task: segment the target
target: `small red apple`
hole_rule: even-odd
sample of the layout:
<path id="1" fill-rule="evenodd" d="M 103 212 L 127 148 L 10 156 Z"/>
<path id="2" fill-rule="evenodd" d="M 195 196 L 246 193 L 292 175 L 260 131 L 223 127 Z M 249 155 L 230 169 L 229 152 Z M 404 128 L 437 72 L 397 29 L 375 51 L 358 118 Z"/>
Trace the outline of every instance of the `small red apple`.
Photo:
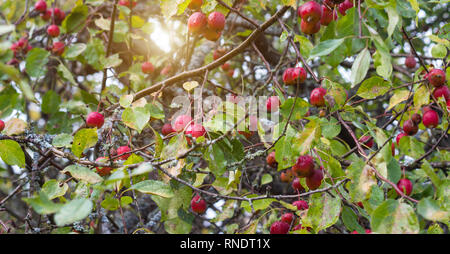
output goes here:
<path id="1" fill-rule="evenodd" d="M 403 124 L 403 130 L 406 134 L 410 136 L 414 135 L 418 132 L 418 128 L 417 124 L 416 124 L 410 119 L 408 120 L 406 120 Z"/>
<path id="2" fill-rule="evenodd" d="M 291 204 L 295 206 L 296 206 L 298 210 L 305 210 L 309 208 L 309 206 L 307 202 L 303 200 L 297 200 L 299 201 L 295 201 Z"/>
<path id="3" fill-rule="evenodd" d="M 298 175 L 300 177 L 307 177 L 312 175 L 314 168 L 314 160 L 311 156 L 307 155 L 303 155 L 298 157 L 296 164 L 292 167 L 292 171 Z"/>
<path id="4" fill-rule="evenodd" d="M 303 21 L 314 24 L 319 22 L 321 19 L 323 10 L 320 4 L 314 1 L 309 1 L 300 6 L 297 11 L 298 15 L 301 17 L 302 21 Z"/>
<path id="5" fill-rule="evenodd" d="M 343 3 L 339 4 L 338 10 L 340 14 L 344 16 L 346 15 L 346 11 L 354 6 L 353 4 L 353 0 L 345 0 Z"/>
<path id="6" fill-rule="evenodd" d="M 194 196 L 191 201 L 191 207 L 192 211 L 193 211 L 199 214 L 203 214 L 206 210 L 206 204 L 205 200 L 203 200 L 198 194 Z"/>
<path id="7" fill-rule="evenodd" d="M 197 138 L 201 136 L 205 136 L 206 132 L 205 128 L 200 124 L 194 123 L 192 123 L 188 125 L 184 133 L 186 135 L 190 135 L 193 139 Z M 189 144 L 191 144 L 191 139 L 190 137 L 186 137 Z"/>
<path id="8" fill-rule="evenodd" d="M 432 128 L 436 127 L 439 123 L 439 115 L 433 110 L 429 110 L 423 114 L 423 118 L 422 121 L 424 125 L 428 128 Z"/>
<path id="9" fill-rule="evenodd" d="M 416 66 L 416 61 L 413 55 L 409 55 L 405 60 L 405 64 L 407 68 L 412 69 L 414 69 Z"/>
<path id="10" fill-rule="evenodd" d="M 294 177 L 291 170 L 287 169 L 289 170 L 285 170 L 287 171 L 281 173 L 280 178 L 282 182 L 286 182 L 287 183 L 291 181 L 292 181 L 293 177 Z"/>
<path id="11" fill-rule="evenodd" d="M 141 68 L 142 72 L 146 74 L 150 74 L 154 72 L 154 67 L 152 63 L 147 61 L 147 62 L 142 63 Z"/>
<path id="12" fill-rule="evenodd" d="M 320 28 L 320 22 L 315 23 L 311 23 L 307 22 L 302 19 L 301 22 L 300 26 L 301 32 L 305 33 L 303 34 L 307 34 L 311 35 L 316 33 L 319 32 Z"/>
<path id="13" fill-rule="evenodd" d="M 105 176 L 109 175 L 112 169 L 111 167 L 96 167 L 96 169 L 97 173 L 101 176 Z M 110 160 L 109 159 L 108 157 L 100 157 L 96 159 L 96 162 L 105 163 L 106 163 Z"/>
<path id="14" fill-rule="evenodd" d="M 303 191 L 304 189 L 305 188 L 301 185 L 300 180 L 300 178 L 296 177 L 292 182 L 292 188 L 295 190 L 299 191 Z"/>
<path id="15" fill-rule="evenodd" d="M 311 175 L 308 177 L 306 177 L 306 183 L 308 187 L 310 190 L 314 190 L 320 187 L 323 177 L 323 173 L 321 169 L 317 169 L 313 171 L 312 175 Z"/>
<path id="16" fill-rule="evenodd" d="M 326 89 L 322 88 L 323 87 L 319 87 L 314 89 L 313 89 L 310 95 L 310 104 L 316 106 L 316 107 L 320 107 L 325 106 L 325 101 L 324 96 L 325 96 L 327 92 Z"/>
<path id="17" fill-rule="evenodd" d="M 131 153 L 128 153 L 131 151 L 130 147 L 126 146 L 120 146 L 117 150 L 117 155 L 119 156 L 121 156 L 116 159 L 123 160 L 127 160 L 131 155 Z"/>
<path id="18" fill-rule="evenodd" d="M 420 122 L 422 121 L 422 116 L 420 114 L 416 113 L 415 113 L 411 116 L 411 120 L 417 125 L 421 123 Z"/>
<path id="19" fill-rule="evenodd" d="M 288 223 L 290 225 L 294 219 L 294 214 L 292 213 L 286 213 L 281 216 L 281 221 Z"/>
<path id="20" fill-rule="evenodd" d="M 184 129 L 192 120 L 191 116 L 187 115 L 179 115 L 176 119 L 173 125 L 173 129 L 177 132 L 183 131 Z"/>
<path id="21" fill-rule="evenodd" d="M 277 162 L 275 158 L 275 151 L 273 151 L 266 157 L 266 161 L 269 166 L 273 168 L 277 168 L 278 163 Z"/>
<path id="22" fill-rule="evenodd" d="M 434 88 L 433 95 L 436 99 L 437 101 L 440 97 L 444 97 L 445 100 L 449 100 L 450 98 L 450 89 L 445 85 L 443 85 L 439 87 Z"/>
<path id="23" fill-rule="evenodd" d="M 322 17 L 320 21 L 320 24 L 324 26 L 328 26 L 331 21 L 336 20 L 337 20 L 337 14 L 336 10 L 331 9 L 325 5 L 322 5 L 323 12 Z"/>
<path id="24" fill-rule="evenodd" d="M 54 42 L 52 46 L 52 53 L 56 54 L 54 55 L 58 55 L 60 56 L 64 53 L 65 49 L 65 45 L 64 42 L 58 41 L 59 42 Z"/>
<path id="25" fill-rule="evenodd" d="M 60 32 L 60 30 L 58 26 L 56 25 L 50 25 L 47 29 L 47 31 L 48 35 L 52 37 L 56 37 L 59 36 Z"/>
<path id="26" fill-rule="evenodd" d="M 277 221 L 273 223 L 270 228 L 270 234 L 287 234 L 289 230 L 290 225 L 288 223 L 281 221 Z"/>
<path id="27" fill-rule="evenodd" d="M 298 67 L 294 68 L 287 68 L 283 74 L 283 82 L 287 85 L 291 85 L 300 84 L 304 83 L 305 80 L 307 75 L 305 70 L 301 67 Z"/>
<path id="28" fill-rule="evenodd" d="M 364 146 L 368 148 L 372 148 L 374 143 L 373 138 L 371 139 L 369 138 L 371 138 L 371 136 L 365 135 L 366 136 L 362 136 L 359 140 L 360 143 Z M 368 141 L 369 139 L 370 139 L 370 141 Z M 367 141 L 369 142 L 366 142 Z"/>
<path id="29" fill-rule="evenodd" d="M 210 41 L 216 41 L 220 38 L 221 34 L 221 32 L 220 31 L 216 31 L 209 28 L 205 28 L 203 31 L 203 37 Z"/>
<path id="30" fill-rule="evenodd" d="M 95 127 L 100 128 L 103 126 L 104 122 L 104 117 L 101 113 L 97 112 L 90 112 L 92 113 L 88 114 L 86 121 L 86 125 L 89 127 Z"/>
<path id="31" fill-rule="evenodd" d="M 411 194 L 413 187 L 413 186 L 410 180 L 403 178 L 398 181 L 397 186 L 403 193 L 409 196 Z M 398 195 L 402 195 L 397 191 Z"/>
<path id="32" fill-rule="evenodd" d="M 45 21 L 49 21 L 51 17 L 52 13 L 50 9 L 49 11 L 48 8 L 46 11 L 40 14 L 40 17 Z"/>
<path id="33" fill-rule="evenodd" d="M 5 126 L 5 124 L 3 120 L 0 120 L 0 132 L 4 130 Z"/>
<path id="34" fill-rule="evenodd" d="M 429 83 L 435 87 L 437 87 L 441 86 L 445 84 L 446 76 L 445 72 L 443 70 L 439 69 L 433 69 L 429 71 L 429 72 L 425 77 L 429 82 Z"/>
<path id="35" fill-rule="evenodd" d="M 266 108 L 268 112 L 274 112 L 278 111 L 280 104 L 280 102 L 277 96 L 272 96 L 268 98 L 266 102 Z"/>
<path id="36" fill-rule="evenodd" d="M 397 135 L 396 140 L 397 145 L 399 145 L 399 143 L 402 137 L 403 138 L 405 136 L 409 136 L 405 133 L 401 133 Z"/>
<path id="37" fill-rule="evenodd" d="M 208 16 L 207 24 L 209 29 L 219 32 L 223 30 L 225 26 L 225 17 L 221 12 L 213 11 L 215 12 L 211 12 Z"/>
<path id="38" fill-rule="evenodd" d="M 167 123 L 163 125 L 162 129 L 162 133 L 165 137 L 166 136 L 170 134 L 175 132 L 175 130 L 173 129 L 171 124 L 169 123 Z"/>
<path id="39" fill-rule="evenodd" d="M 205 15 L 201 12 L 195 12 L 189 17 L 188 22 L 188 30 L 192 33 L 200 33 L 206 28 L 207 24 L 207 19 Z"/>
<path id="40" fill-rule="evenodd" d="M 37 11 L 43 13 L 47 10 L 47 5 L 45 1 L 44 0 L 40 0 L 35 4 L 34 9 Z"/>

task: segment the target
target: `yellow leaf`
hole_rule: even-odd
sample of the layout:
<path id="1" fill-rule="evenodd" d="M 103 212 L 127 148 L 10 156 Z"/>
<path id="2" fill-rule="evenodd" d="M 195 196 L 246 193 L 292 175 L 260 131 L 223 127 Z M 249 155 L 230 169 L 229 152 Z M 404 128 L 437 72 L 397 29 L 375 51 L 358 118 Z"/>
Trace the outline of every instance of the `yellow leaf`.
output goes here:
<path id="1" fill-rule="evenodd" d="M 387 111 L 388 111 L 398 104 L 408 99 L 409 97 L 409 91 L 405 89 L 400 89 L 402 90 L 397 90 L 394 94 L 390 99 L 389 106 L 386 110 Z"/>
<path id="2" fill-rule="evenodd" d="M 183 84 L 183 88 L 187 91 L 189 92 L 191 90 L 197 87 L 198 85 L 199 87 L 199 83 L 196 81 L 188 81 L 190 82 L 186 82 Z"/>
<path id="3" fill-rule="evenodd" d="M 5 134 L 8 135 L 19 135 L 23 133 L 27 127 L 27 123 L 20 119 L 15 118 L 11 119 L 5 123 Z"/>

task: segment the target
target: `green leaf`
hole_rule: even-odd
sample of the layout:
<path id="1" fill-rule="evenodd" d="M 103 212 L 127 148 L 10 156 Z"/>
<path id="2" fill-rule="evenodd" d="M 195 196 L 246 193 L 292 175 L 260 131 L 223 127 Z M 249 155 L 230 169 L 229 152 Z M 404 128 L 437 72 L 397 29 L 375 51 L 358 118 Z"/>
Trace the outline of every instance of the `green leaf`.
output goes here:
<path id="1" fill-rule="evenodd" d="M 401 170 L 400 165 L 396 159 L 394 158 L 392 158 L 387 165 L 388 176 L 388 180 L 389 180 L 392 182 L 396 183 L 400 180 L 401 176 Z"/>
<path id="2" fill-rule="evenodd" d="M 73 136 L 69 134 L 64 133 L 56 135 L 53 139 L 52 144 L 52 145 L 56 147 L 62 147 L 69 148 L 72 146 Z"/>
<path id="3" fill-rule="evenodd" d="M 129 107 L 133 101 L 134 96 L 131 94 L 126 94 L 121 96 L 119 102 L 122 107 L 125 108 Z"/>
<path id="4" fill-rule="evenodd" d="M 397 89 L 399 90 L 395 90 L 394 94 L 390 99 L 389 103 L 389 107 L 385 110 L 388 111 L 394 107 L 398 104 L 408 99 L 409 97 L 409 91 L 405 89 Z"/>
<path id="5" fill-rule="evenodd" d="M 412 207 L 406 203 L 402 203 L 398 200 L 388 199 L 376 208 L 371 215 L 371 227 L 372 231 L 377 233 L 384 234 L 415 234 L 419 233 L 420 228 L 418 219 Z"/>
<path id="6" fill-rule="evenodd" d="M 367 79 L 363 81 L 357 92 L 357 95 L 363 98 L 368 99 L 373 99 L 388 92 L 390 88 L 390 83 L 386 81 L 382 78 L 377 76 L 373 76 L 373 77 Z"/>
<path id="7" fill-rule="evenodd" d="M 65 29 L 66 33 L 75 33 L 77 32 L 83 28 L 85 23 L 88 16 L 89 8 L 85 5 L 81 4 L 72 9 L 69 15 L 63 20 L 62 24 L 62 28 Z"/>
<path id="8" fill-rule="evenodd" d="M 0 36 L 4 34 L 6 34 L 15 30 L 15 25 L 0 25 Z"/>
<path id="9" fill-rule="evenodd" d="M 313 49 L 313 45 L 308 38 L 305 37 L 300 35 L 295 35 L 294 38 L 294 42 L 298 42 L 300 46 L 300 51 L 301 55 L 305 58 L 308 58 L 310 55 L 311 50 Z"/>
<path id="10" fill-rule="evenodd" d="M 136 130 L 140 133 L 145 127 L 150 119 L 150 113 L 146 107 L 138 107 L 134 108 L 128 107 L 130 108 L 126 108 L 122 114 L 122 120 L 124 124 L 131 128 Z"/>
<path id="11" fill-rule="evenodd" d="M 270 198 L 264 198 L 266 199 L 261 199 L 252 201 L 252 204 L 255 211 L 262 210 L 263 210 L 269 207 L 271 203 L 277 201 L 276 199 Z M 243 208 L 248 212 L 252 212 L 252 209 L 250 203 L 247 201 L 242 201 L 241 206 L 241 208 Z M 255 197 L 258 195 L 253 194 L 252 195 L 248 195 L 247 198 L 250 198 Z"/>
<path id="12" fill-rule="evenodd" d="M 370 62 L 371 58 L 369 50 L 366 48 L 360 52 L 356 58 L 352 66 L 350 78 L 352 86 L 353 87 L 361 82 L 365 77 L 368 71 L 370 66 Z"/>
<path id="13" fill-rule="evenodd" d="M 351 197 L 353 202 L 357 202 L 362 201 L 366 199 L 370 193 L 372 187 L 377 185 L 377 180 L 376 182 L 375 174 L 372 167 L 365 165 L 364 161 L 358 159 L 357 161 L 352 163 L 347 169 L 347 171 L 351 180 L 349 187 L 350 192 L 349 193 Z"/>
<path id="14" fill-rule="evenodd" d="M 146 180 L 135 184 L 128 189 L 131 190 L 136 190 L 142 193 L 160 196 L 165 198 L 169 198 L 174 196 L 174 194 L 170 186 L 160 181 L 152 180 Z"/>
<path id="15" fill-rule="evenodd" d="M 63 64 L 61 63 L 58 67 L 58 71 L 63 78 L 67 80 L 74 86 L 78 86 L 78 85 L 75 80 L 72 74 L 68 68 Z"/>
<path id="16" fill-rule="evenodd" d="M 86 167 L 78 165 L 70 165 L 65 168 L 62 172 L 62 173 L 69 172 L 74 178 L 91 184 L 95 184 L 103 181 L 103 178 L 99 175 L 93 171 Z"/>
<path id="17" fill-rule="evenodd" d="M 388 15 L 389 19 L 389 24 L 387 28 L 388 36 L 389 38 L 392 35 L 400 19 L 400 17 L 395 8 L 391 6 L 389 6 L 385 9 Z"/>
<path id="18" fill-rule="evenodd" d="M 16 141 L 10 140 L 0 140 L 0 156 L 1 158 L 6 164 L 11 165 L 16 165 L 22 168 L 26 167 L 25 166 L 25 156 L 23 151 L 21 147 Z"/>
<path id="19" fill-rule="evenodd" d="M 93 146 L 97 143 L 98 139 L 97 130 L 96 128 L 86 128 L 79 131 L 75 134 L 72 146 L 72 151 L 74 155 L 80 158 L 84 150 Z"/>
<path id="20" fill-rule="evenodd" d="M 47 196 L 45 192 L 41 192 L 40 191 L 39 196 L 35 196 L 30 198 L 22 198 L 25 202 L 31 206 L 36 213 L 43 215 L 47 214 L 51 214 L 57 212 L 61 209 L 62 205 L 60 204 L 53 203 Z"/>
<path id="21" fill-rule="evenodd" d="M 32 77 L 37 78 L 45 75 L 47 71 L 46 64 L 48 63 L 50 54 L 49 52 L 41 48 L 33 48 L 33 49 L 29 51 L 27 55 L 26 60 L 25 68 L 27 73 Z"/>
<path id="22" fill-rule="evenodd" d="M 450 217 L 449 212 L 444 210 L 445 209 L 441 209 L 436 201 L 431 199 L 430 196 L 419 201 L 417 208 L 418 213 L 423 217 L 428 220 L 436 222 L 437 221 L 445 223 L 449 223 Z"/>
<path id="23" fill-rule="evenodd" d="M 220 176 L 224 173 L 226 169 L 227 161 L 225 158 L 225 155 L 223 151 L 217 143 L 214 144 L 208 147 L 207 151 L 205 154 L 205 158 L 208 162 L 208 165 L 211 171 L 216 177 Z"/>
<path id="24" fill-rule="evenodd" d="M 63 55 L 65 58 L 70 59 L 74 59 L 85 51 L 87 47 L 87 45 L 83 43 L 73 43 L 75 44 L 71 44 L 65 51 Z"/>
<path id="25" fill-rule="evenodd" d="M 418 158 L 424 154 L 425 153 L 423 145 L 420 141 L 413 137 L 409 136 L 404 136 L 404 137 L 400 139 L 399 144 L 400 152 L 404 154 L 414 158 Z"/>
<path id="26" fill-rule="evenodd" d="M 93 204 L 91 200 L 83 198 L 79 199 L 75 199 L 65 204 L 54 217 L 55 222 L 58 226 L 62 226 L 76 222 L 81 220 L 87 217 L 91 213 L 93 206 Z"/>
<path id="27" fill-rule="evenodd" d="M 320 125 L 319 125 L 317 121 L 312 120 L 307 124 L 306 124 L 305 128 L 301 133 L 299 137 L 294 139 L 294 143 L 293 144 L 294 150 L 298 152 L 301 156 L 307 153 L 311 147 L 314 141 L 320 139 L 321 131 Z"/>
<path id="28" fill-rule="evenodd" d="M 68 185 L 69 184 L 65 183 L 60 187 L 60 183 L 55 179 L 52 179 L 48 181 L 44 183 L 44 184 L 42 187 L 41 192 L 45 193 L 49 200 L 56 198 L 57 197 L 64 196 L 68 189 Z"/>
<path id="29" fill-rule="evenodd" d="M 273 181 L 273 177 L 269 174 L 264 174 L 261 179 L 261 185 L 267 184 L 272 182 Z"/>
<path id="30" fill-rule="evenodd" d="M 345 39 L 341 38 L 342 39 L 336 39 L 328 40 L 320 42 L 317 46 L 312 49 L 309 57 L 308 60 L 310 60 L 316 57 L 327 55 L 334 51 L 337 48 L 343 43 Z"/>
<path id="31" fill-rule="evenodd" d="M 61 99 L 59 95 L 55 92 L 52 90 L 48 90 L 44 95 L 42 101 L 41 107 L 43 112 L 47 114 L 53 114 L 59 111 L 59 106 L 61 103 Z"/>
<path id="32" fill-rule="evenodd" d="M 304 218 L 302 224 L 307 227 L 309 226 L 313 228 L 316 233 L 333 225 L 338 221 L 341 210 L 341 200 L 337 195 L 334 197 L 325 192 L 321 193 L 313 194 L 310 201 L 309 207 L 306 218 Z"/>
<path id="33" fill-rule="evenodd" d="M 429 89 L 428 89 L 426 85 L 422 85 L 414 92 L 414 96 L 413 98 L 415 107 L 420 108 L 424 105 L 428 105 L 430 101 L 430 97 L 431 93 Z"/>
<path id="34" fill-rule="evenodd" d="M 435 172 L 433 168 L 430 163 L 426 160 L 423 160 L 423 162 L 421 168 L 428 176 L 436 188 L 438 188 L 441 186 L 442 182 L 438 175 Z"/>
<path id="35" fill-rule="evenodd" d="M 438 45 L 434 45 L 431 50 L 431 55 L 436 58 L 443 58 L 445 57 L 447 53 L 447 49 L 444 45 L 440 44 L 436 44 Z"/>
<path id="36" fill-rule="evenodd" d="M 119 56 L 119 54 L 114 54 L 106 58 L 102 58 L 101 60 L 103 68 L 110 68 L 119 66 L 122 62 L 122 60 Z"/>
<path id="37" fill-rule="evenodd" d="M 308 112 L 309 108 L 309 103 L 301 98 L 297 98 L 294 108 L 292 113 L 291 120 L 299 120 Z M 282 113 L 283 117 L 288 118 L 294 103 L 295 99 L 296 98 L 290 98 L 286 100 L 285 100 L 283 104 L 280 107 L 280 112 Z"/>
<path id="38" fill-rule="evenodd" d="M 350 207 L 346 206 L 344 206 L 342 212 L 341 217 L 344 224 L 349 231 L 353 231 L 355 230 L 359 232 L 359 233 L 363 233 L 364 232 L 364 228 L 358 223 L 358 217 L 355 213 Z"/>

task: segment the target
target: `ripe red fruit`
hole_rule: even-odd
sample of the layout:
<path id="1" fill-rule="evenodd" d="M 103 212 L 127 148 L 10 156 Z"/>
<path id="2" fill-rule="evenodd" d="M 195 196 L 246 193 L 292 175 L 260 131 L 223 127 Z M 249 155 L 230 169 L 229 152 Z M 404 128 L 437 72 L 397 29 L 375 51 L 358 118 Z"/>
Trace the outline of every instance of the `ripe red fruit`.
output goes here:
<path id="1" fill-rule="evenodd" d="M 203 200 L 198 194 L 194 196 L 191 201 L 191 209 L 195 212 L 199 214 L 203 214 L 206 210 L 206 204 L 205 200 Z"/>
<path id="2" fill-rule="evenodd" d="M 281 173 L 280 178 L 282 182 L 286 182 L 287 183 L 291 181 L 292 181 L 293 177 L 292 171 L 290 170 L 286 170 L 286 171 Z"/>
<path id="3" fill-rule="evenodd" d="M 428 128 L 432 128 L 436 127 L 439 123 L 439 115 L 433 110 L 429 110 L 423 114 L 423 118 L 422 121 L 424 125 Z"/>
<path id="4" fill-rule="evenodd" d="M 401 133 L 397 135 L 396 140 L 397 145 L 399 145 L 399 143 L 402 137 L 407 136 L 407 134 L 405 133 Z"/>
<path id="5" fill-rule="evenodd" d="M 287 68 L 283 74 L 283 82 L 287 85 L 292 85 L 299 84 L 303 83 L 306 79 L 306 77 L 307 75 L 305 70 L 301 67 L 298 67 L 294 68 Z"/>
<path id="6" fill-rule="evenodd" d="M 169 123 L 167 123 L 163 125 L 162 129 L 162 133 L 165 137 L 166 136 L 176 131 L 173 129 L 171 124 Z"/>
<path id="7" fill-rule="evenodd" d="M 296 206 L 298 210 L 305 210 L 309 208 L 309 206 L 307 202 L 303 200 L 297 200 L 299 201 L 295 201 L 291 204 L 295 206 Z"/>
<path id="8" fill-rule="evenodd" d="M 35 4 L 34 9 L 37 11 L 43 13 L 46 11 L 47 7 L 47 5 L 45 1 L 44 0 L 40 0 Z"/>
<path id="9" fill-rule="evenodd" d="M 450 89 L 445 85 L 443 85 L 439 87 L 434 88 L 433 95 L 436 99 L 437 101 L 440 97 L 444 97 L 445 100 L 449 100 L 450 98 Z"/>
<path id="10" fill-rule="evenodd" d="M 420 114 L 416 113 L 415 113 L 411 116 L 411 120 L 417 125 L 421 123 L 420 122 L 422 121 L 422 116 Z"/>
<path id="11" fill-rule="evenodd" d="M 220 31 L 216 31 L 208 28 L 205 28 L 203 31 L 203 36 L 208 40 L 212 41 L 216 41 L 220 38 L 221 34 L 221 32 Z"/>
<path id="12" fill-rule="evenodd" d="M 350 233 L 351 234 L 360 234 L 355 230 Z"/>
<path id="13" fill-rule="evenodd" d="M 217 48 L 219 49 L 215 49 L 213 53 L 213 59 L 216 60 L 220 58 L 221 57 L 226 54 L 226 50 L 221 48 Z"/>
<path id="14" fill-rule="evenodd" d="M 432 110 L 432 107 L 430 106 L 424 106 L 422 109 L 423 114 L 430 110 Z"/>
<path id="15" fill-rule="evenodd" d="M 292 167 L 292 171 L 296 173 L 299 177 L 304 177 L 311 176 L 313 172 L 314 168 L 314 161 L 312 157 L 308 155 L 303 155 L 298 157 L 296 164 Z"/>
<path id="16" fill-rule="evenodd" d="M 201 33 L 206 27 L 207 23 L 207 19 L 205 15 L 201 12 L 195 12 L 189 17 L 188 22 L 188 30 L 192 33 Z"/>
<path id="17" fill-rule="evenodd" d="M 393 141 L 391 144 L 391 150 L 392 156 L 395 156 L 395 144 Z"/>
<path id="18" fill-rule="evenodd" d="M 62 11 L 58 8 L 53 8 L 52 11 L 53 16 L 54 14 L 55 23 L 58 25 L 60 25 L 64 19 L 65 17 L 65 12 Z"/>
<path id="19" fill-rule="evenodd" d="M 103 126 L 104 122 L 104 117 L 101 113 L 97 112 L 92 112 L 88 114 L 86 121 L 86 125 L 89 127 L 95 127 L 100 128 Z"/>
<path id="20" fill-rule="evenodd" d="M 336 10 L 331 9 L 326 6 L 327 5 L 322 5 L 323 12 L 322 17 L 320 21 L 320 24 L 324 26 L 328 26 L 331 21 L 336 20 L 337 20 L 337 14 Z"/>
<path id="21" fill-rule="evenodd" d="M 317 107 L 321 107 L 325 105 L 325 101 L 324 97 L 326 94 L 327 90 L 321 87 L 319 87 L 314 89 L 313 89 L 310 95 L 310 104 L 315 106 Z"/>
<path id="22" fill-rule="evenodd" d="M 228 77 L 233 78 L 234 73 L 234 69 L 230 69 L 229 71 L 228 69 L 227 75 Z"/>
<path id="23" fill-rule="evenodd" d="M 346 11 L 354 6 L 353 4 L 353 0 L 345 0 L 343 3 L 339 4 L 338 10 L 340 14 L 344 16 L 346 15 Z"/>
<path id="24" fill-rule="evenodd" d="M 228 71 L 230 68 L 230 64 L 227 62 L 225 63 L 221 66 L 222 71 L 223 70 L 224 71 Z"/>
<path id="25" fill-rule="evenodd" d="M 184 135 L 191 135 L 193 139 L 194 138 L 197 138 L 206 134 L 206 131 L 204 127 L 200 124 L 194 123 L 190 123 L 192 124 L 188 125 L 184 133 L 186 134 Z M 187 139 L 187 140 L 189 144 L 191 144 L 191 140 L 188 136 Z"/>
<path id="26" fill-rule="evenodd" d="M 112 169 L 111 167 L 96 167 L 96 168 L 97 173 L 101 176 L 104 176 L 109 175 Z M 96 159 L 96 162 L 105 163 L 107 163 L 109 161 L 108 157 L 100 157 Z"/>
<path id="27" fill-rule="evenodd" d="M 398 181 L 397 186 L 403 193 L 409 196 L 411 194 L 413 187 L 413 186 L 410 180 L 408 179 L 403 178 Z M 397 195 L 401 195 L 402 194 L 397 191 L 395 191 L 399 194 Z"/>
<path id="28" fill-rule="evenodd" d="M 305 34 L 307 34 L 311 35 L 316 33 L 319 32 L 320 28 L 320 22 L 314 23 L 307 22 L 302 19 L 301 22 L 300 27 L 301 31 Z"/>
<path id="29" fill-rule="evenodd" d="M 192 120 L 192 118 L 188 115 L 179 115 L 176 119 L 173 125 L 173 129 L 177 132 L 183 131 L 187 124 L 188 125 Z"/>
<path id="30" fill-rule="evenodd" d="M 191 1 L 188 6 L 189 9 L 195 10 L 200 9 L 202 4 L 203 4 L 203 1 L 201 0 L 191 0 Z"/>
<path id="31" fill-rule="evenodd" d="M 323 12 L 322 8 L 320 4 L 314 1 L 309 1 L 300 6 L 297 11 L 298 15 L 301 17 L 302 21 L 305 21 L 309 23 L 314 23 L 314 24 L 319 22 L 322 16 L 322 12 Z"/>
<path id="32" fill-rule="evenodd" d="M 406 120 L 403 124 L 403 130 L 406 134 L 411 136 L 416 134 L 418 130 L 418 126 L 410 119 L 408 120 Z"/>
<path id="33" fill-rule="evenodd" d="M 248 139 L 254 135 L 254 132 L 252 131 L 238 131 L 238 133 L 246 137 L 246 139 Z"/>
<path id="34" fill-rule="evenodd" d="M 292 183 L 292 187 L 294 190 L 303 191 L 304 189 L 305 188 L 301 185 L 300 181 L 300 178 L 296 177 L 293 181 Z"/>
<path id="35" fill-rule="evenodd" d="M 287 234 L 289 230 L 290 225 L 288 223 L 281 221 L 277 221 L 273 223 L 270 228 L 270 234 Z"/>
<path id="36" fill-rule="evenodd" d="M 50 25 L 47 29 L 47 31 L 48 35 L 52 37 L 56 37 L 59 36 L 60 32 L 60 30 L 58 26 L 56 25 Z"/>
<path id="37" fill-rule="evenodd" d="M 169 64 L 167 65 L 161 70 L 160 75 L 168 75 L 172 68 L 173 67 Z"/>
<path id="38" fill-rule="evenodd" d="M 362 136 L 359 140 L 360 143 L 365 147 L 372 148 L 374 143 L 373 140 L 374 139 L 372 139 L 366 143 L 367 140 L 370 140 L 368 139 L 372 137 L 370 136 L 364 135 L 366 136 Z"/>
<path id="39" fill-rule="evenodd" d="M 405 64 L 407 68 L 412 69 L 414 69 L 416 66 L 416 61 L 414 57 L 415 56 L 409 55 L 405 60 Z"/>
<path id="40" fill-rule="evenodd" d="M 127 0 L 120 0 L 118 3 L 119 5 L 124 6 L 130 8 L 135 7 L 137 3 L 137 0 L 133 0 L 131 4 L 131 1 Z"/>
<path id="41" fill-rule="evenodd" d="M 153 64 L 147 61 L 147 62 L 142 63 L 141 68 L 142 72 L 146 74 L 150 74 L 153 73 L 154 69 L 154 68 Z"/>
<path id="42" fill-rule="evenodd" d="M 367 234 L 369 234 L 373 232 L 369 229 L 366 229 L 365 232 Z"/>
<path id="43" fill-rule="evenodd" d="M 272 151 L 266 158 L 266 160 L 267 164 L 273 168 L 277 168 L 277 162 L 275 158 L 275 151 Z"/>
<path id="44" fill-rule="evenodd" d="M 130 147 L 126 146 L 122 146 L 117 149 L 117 155 L 119 156 L 121 156 L 116 159 L 123 160 L 127 160 L 131 155 L 131 153 L 128 153 L 131 151 Z"/>
<path id="45" fill-rule="evenodd" d="M 45 21 L 46 21 L 50 20 L 52 13 L 50 10 L 46 10 L 46 11 L 40 14 L 40 17 Z"/>
<path id="46" fill-rule="evenodd" d="M 425 77 L 429 82 L 431 84 L 435 87 L 438 87 L 444 85 L 446 79 L 446 75 L 444 71 L 440 69 L 432 69 Z"/>
<path id="47" fill-rule="evenodd" d="M 314 190 L 320 187 L 323 178 L 323 174 L 322 170 L 318 169 L 313 171 L 312 175 L 306 178 L 306 183 L 308 187 L 310 190 Z"/>
<path id="48" fill-rule="evenodd" d="M 20 62 L 19 61 L 17 58 L 13 58 L 7 62 L 7 66 L 8 65 L 16 66 L 19 65 Z"/>
<path id="49" fill-rule="evenodd" d="M 364 208 L 363 204 L 360 200 L 357 204 L 360 208 Z"/>
<path id="50" fill-rule="evenodd" d="M 288 223 L 290 225 L 292 222 L 294 218 L 294 217 L 293 213 L 286 213 L 281 216 L 281 221 L 284 222 Z"/>
<path id="51" fill-rule="evenodd" d="M 63 42 L 57 41 L 59 42 L 54 42 L 52 46 L 52 51 L 54 54 L 59 55 L 59 56 L 63 54 L 65 50 L 65 44 Z"/>
<path id="52" fill-rule="evenodd" d="M 216 11 L 211 13 L 208 16 L 207 24 L 209 29 L 216 31 L 221 31 L 224 29 L 225 25 L 225 16 L 221 13 Z"/>
<path id="53" fill-rule="evenodd" d="M 280 104 L 280 102 L 277 96 L 272 96 L 268 98 L 266 102 L 266 107 L 268 112 L 274 112 L 278 111 Z"/>
<path id="54" fill-rule="evenodd" d="M 5 124 L 3 120 L 0 120 L 0 132 L 4 130 L 5 126 Z"/>

